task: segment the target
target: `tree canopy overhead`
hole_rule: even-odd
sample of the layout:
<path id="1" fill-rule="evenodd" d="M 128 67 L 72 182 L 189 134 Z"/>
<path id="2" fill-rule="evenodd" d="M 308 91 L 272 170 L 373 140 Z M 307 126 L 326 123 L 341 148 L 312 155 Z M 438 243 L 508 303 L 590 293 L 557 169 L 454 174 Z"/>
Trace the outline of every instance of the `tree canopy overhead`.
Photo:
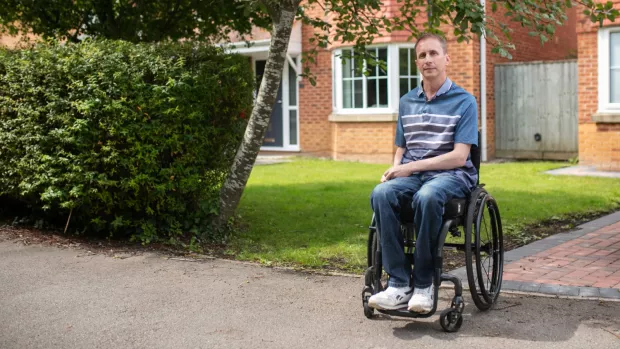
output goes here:
<path id="1" fill-rule="evenodd" d="M 132 42 L 153 42 L 171 39 L 204 39 L 224 36 L 232 30 L 244 33 L 249 33 L 253 25 L 266 26 L 270 23 L 261 11 L 247 11 L 246 6 L 237 1 L 223 0 L 5 0 L 0 9 L 0 24 L 5 31 L 15 35 L 24 28 L 41 37 L 78 41 L 81 35 L 125 40 Z"/>

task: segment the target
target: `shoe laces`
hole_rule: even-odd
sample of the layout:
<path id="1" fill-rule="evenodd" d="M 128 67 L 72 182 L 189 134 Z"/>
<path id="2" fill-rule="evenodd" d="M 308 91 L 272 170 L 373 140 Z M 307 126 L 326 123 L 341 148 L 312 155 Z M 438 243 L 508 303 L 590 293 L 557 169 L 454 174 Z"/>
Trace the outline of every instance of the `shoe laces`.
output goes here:
<path id="1" fill-rule="evenodd" d="M 417 294 L 422 295 L 427 297 L 432 298 L 433 294 L 433 285 L 430 286 L 426 288 L 415 288 L 414 293 L 415 294 Z"/>
<path id="2" fill-rule="evenodd" d="M 394 287 L 388 287 L 385 292 L 387 293 L 385 294 L 391 297 L 394 297 L 400 294 L 404 295 L 406 292 L 406 290 L 405 289 L 401 289 Z"/>

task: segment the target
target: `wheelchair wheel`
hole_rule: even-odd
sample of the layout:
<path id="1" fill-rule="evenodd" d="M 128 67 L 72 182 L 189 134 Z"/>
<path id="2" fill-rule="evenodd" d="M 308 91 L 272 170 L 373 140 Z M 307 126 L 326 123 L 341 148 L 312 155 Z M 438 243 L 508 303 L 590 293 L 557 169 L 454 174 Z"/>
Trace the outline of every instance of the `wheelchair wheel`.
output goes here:
<path id="1" fill-rule="evenodd" d="M 462 315 L 455 309 L 449 308 L 441 312 L 440 318 L 440 324 L 444 331 L 449 332 L 457 332 L 460 328 L 462 324 L 463 320 Z"/>
<path id="2" fill-rule="evenodd" d="M 465 253 L 468 282 L 473 301 L 479 310 L 488 310 L 496 301 L 501 288 L 503 267 L 503 236 L 498 207 L 494 199 L 483 188 L 476 188 L 471 197 L 465 224 Z"/>
<path id="3" fill-rule="evenodd" d="M 378 238 L 376 230 L 374 227 L 374 215 L 373 218 L 373 223 L 369 232 L 368 251 L 367 250 L 368 258 L 368 267 L 365 274 L 365 282 L 366 286 L 371 287 L 374 294 L 381 292 L 386 288 L 387 282 L 384 278 L 385 278 L 381 261 L 376 261 L 376 252 L 378 248 Z"/>
<path id="4" fill-rule="evenodd" d="M 364 314 L 367 318 L 371 319 L 374 313 L 374 309 L 368 306 L 368 300 L 372 295 L 382 291 L 385 287 L 381 279 L 383 274 L 381 261 L 376 261 L 376 252 L 378 248 L 378 238 L 374 214 L 372 220 L 369 231 L 367 246 L 367 264 L 368 266 L 365 273 L 365 286 L 362 295 Z"/>

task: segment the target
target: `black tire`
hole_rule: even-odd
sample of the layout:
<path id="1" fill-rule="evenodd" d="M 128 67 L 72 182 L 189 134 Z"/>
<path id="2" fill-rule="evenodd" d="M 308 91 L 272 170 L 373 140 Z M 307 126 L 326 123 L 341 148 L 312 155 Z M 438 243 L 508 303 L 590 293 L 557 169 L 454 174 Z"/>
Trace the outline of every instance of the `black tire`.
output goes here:
<path id="1" fill-rule="evenodd" d="M 488 310 L 497 300 L 501 287 L 503 267 L 503 237 L 499 212 L 495 201 L 483 188 L 476 188 L 471 197 L 465 224 L 465 252 L 468 283 L 473 300 L 477 308 L 483 311 Z"/>
<path id="2" fill-rule="evenodd" d="M 482 188 L 478 186 L 471 194 L 467 210 L 467 214 L 465 220 L 464 232 L 465 236 L 465 261 L 469 288 L 473 301 L 477 308 L 483 311 L 488 310 L 491 306 L 483 295 L 478 282 L 478 271 L 474 270 L 476 267 L 476 257 L 477 253 L 475 247 L 478 240 L 475 234 L 476 230 L 475 223 L 476 225 L 478 213 L 482 203 L 489 194 Z"/>
<path id="3" fill-rule="evenodd" d="M 457 332 L 461 328 L 463 320 L 462 315 L 457 310 L 452 308 L 448 308 L 443 311 L 440 316 L 440 324 L 444 331 L 449 332 Z"/>
<path id="4" fill-rule="evenodd" d="M 367 262 L 368 266 L 367 273 L 365 279 L 366 285 L 372 287 L 372 294 L 375 294 L 384 290 L 385 286 L 383 282 L 376 283 L 377 275 L 382 275 L 383 277 L 382 265 L 381 261 L 376 261 L 376 252 L 378 248 L 378 237 L 375 218 L 373 213 L 373 216 L 370 227 L 369 232 L 369 236 L 367 244 Z M 378 274 L 377 270 L 382 271 Z"/>
<path id="5" fill-rule="evenodd" d="M 372 267 L 373 265 L 376 248 L 376 224 L 375 215 L 373 214 L 369 228 L 369 231 L 367 243 L 367 267 Z"/>
<path id="6" fill-rule="evenodd" d="M 364 309 L 364 314 L 366 318 L 371 319 L 373 318 L 374 314 L 374 309 L 370 307 L 369 306 L 367 302 L 366 301 L 363 305 Z"/>
<path id="7" fill-rule="evenodd" d="M 479 211 L 476 227 L 478 239 L 477 246 L 476 265 L 478 281 L 483 296 L 488 304 L 492 305 L 496 303 L 498 297 L 501 289 L 503 269 L 503 235 L 500 216 L 498 207 L 494 198 L 488 195 L 483 205 Z"/>

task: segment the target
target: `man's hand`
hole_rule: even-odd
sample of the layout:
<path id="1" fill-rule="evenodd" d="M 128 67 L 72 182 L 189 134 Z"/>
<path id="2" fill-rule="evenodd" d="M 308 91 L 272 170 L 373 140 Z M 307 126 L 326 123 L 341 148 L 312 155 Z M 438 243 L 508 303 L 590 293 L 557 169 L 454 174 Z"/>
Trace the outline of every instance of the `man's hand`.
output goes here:
<path id="1" fill-rule="evenodd" d="M 410 176 L 413 172 L 405 165 L 407 164 L 400 164 L 402 165 L 393 166 L 386 170 L 384 173 L 381 178 L 381 182 L 385 182 L 394 178 L 401 177 L 406 177 Z"/>

